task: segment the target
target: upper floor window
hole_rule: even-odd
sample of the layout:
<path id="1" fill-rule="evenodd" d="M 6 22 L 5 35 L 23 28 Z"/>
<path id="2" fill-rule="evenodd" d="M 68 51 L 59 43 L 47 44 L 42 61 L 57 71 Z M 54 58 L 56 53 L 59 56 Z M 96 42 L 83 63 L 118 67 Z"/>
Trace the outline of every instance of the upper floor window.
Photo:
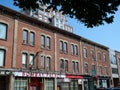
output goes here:
<path id="1" fill-rule="evenodd" d="M 60 41 L 60 52 L 63 52 L 63 41 Z"/>
<path id="2" fill-rule="evenodd" d="M 23 30 L 23 44 L 27 44 L 28 42 L 28 31 L 27 30 Z"/>
<path id="3" fill-rule="evenodd" d="M 74 55 L 74 46 L 75 45 L 71 44 L 71 54 Z"/>
<path id="4" fill-rule="evenodd" d="M 51 66 L 51 59 L 52 58 L 48 57 L 46 59 L 46 66 L 47 70 L 50 70 Z"/>
<path id="5" fill-rule="evenodd" d="M 0 49 L 0 67 L 6 66 L 5 65 L 5 57 L 6 51 L 2 49 Z"/>
<path id="6" fill-rule="evenodd" d="M 63 71 L 64 69 L 64 60 L 62 58 L 60 61 L 60 70 Z"/>
<path id="7" fill-rule="evenodd" d="M 77 45 L 73 46 L 75 47 L 75 55 L 78 55 L 78 49 Z"/>
<path id="8" fill-rule="evenodd" d="M 45 69 L 45 56 L 41 56 L 41 68 L 44 69 Z"/>
<path id="9" fill-rule="evenodd" d="M 65 71 L 68 72 L 68 60 L 65 60 Z"/>
<path id="10" fill-rule="evenodd" d="M 88 64 L 86 63 L 84 64 L 85 72 L 86 73 L 88 74 Z"/>
<path id="11" fill-rule="evenodd" d="M 64 53 L 67 53 L 67 42 L 64 42 Z"/>
<path id="12" fill-rule="evenodd" d="M 30 32 L 30 45 L 33 46 L 34 46 L 35 42 L 35 34 L 32 32 Z"/>
<path id="13" fill-rule="evenodd" d="M 98 60 L 101 60 L 101 53 L 98 53 Z"/>
<path id="14" fill-rule="evenodd" d="M 46 43 L 47 49 L 50 49 L 50 44 L 51 40 L 50 42 L 50 37 L 47 37 L 46 39 Z"/>
<path id="15" fill-rule="evenodd" d="M 60 41 L 60 50 L 61 54 L 62 52 L 66 54 L 67 52 L 68 54 L 67 42 Z"/>
<path id="16" fill-rule="evenodd" d="M 84 47 L 83 52 L 84 58 L 87 58 L 87 49 L 85 48 Z"/>
<path id="17" fill-rule="evenodd" d="M 93 50 L 91 50 L 90 54 L 92 59 L 95 59 L 95 55 Z"/>
<path id="18" fill-rule="evenodd" d="M 106 62 L 107 59 L 106 54 L 103 54 L 103 60 Z"/>
<path id="19" fill-rule="evenodd" d="M 100 72 L 99 70 L 101 76 L 102 74 L 102 66 L 100 66 L 99 68 Z"/>
<path id="20" fill-rule="evenodd" d="M 26 68 L 27 66 L 27 53 L 22 53 L 22 68 Z"/>
<path id="21" fill-rule="evenodd" d="M 79 63 L 77 62 L 75 64 L 75 68 L 77 74 L 79 71 Z"/>
<path id="22" fill-rule="evenodd" d="M 78 55 L 78 49 L 77 45 L 71 44 L 71 54 L 74 55 Z"/>
<path id="23" fill-rule="evenodd" d="M 120 64 L 120 58 L 118 58 L 119 62 L 119 66 Z"/>
<path id="24" fill-rule="evenodd" d="M 74 74 L 75 72 L 75 63 L 76 62 L 72 61 L 72 70 Z"/>
<path id="25" fill-rule="evenodd" d="M 0 23 L 0 39 L 2 39 L 6 40 L 7 38 L 7 25 L 6 24 Z"/>
<path id="26" fill-rule="evenodd" d="M 92 75 L 95 76 L 96 74 L 96 66 L 94 65 L 92 65 Z"/>
<path id="27" fill-rule="evenodd" d="M 45 48 L 45 36 L 43 35 L 41 35 L 41 47 L 44 48 Z"/>
<path id="28" fill-rule="evenodd" d="M 30 54 L 30 57 L 29 64 L 32 68 L 34 64 L 34 54 Z"/>
<path id="29" fill-rule="evenodd" d="M 110 74 L 107 72 L 109 72 L 108 67 L 105 67 L 105 71 L 106 75 Z"/>

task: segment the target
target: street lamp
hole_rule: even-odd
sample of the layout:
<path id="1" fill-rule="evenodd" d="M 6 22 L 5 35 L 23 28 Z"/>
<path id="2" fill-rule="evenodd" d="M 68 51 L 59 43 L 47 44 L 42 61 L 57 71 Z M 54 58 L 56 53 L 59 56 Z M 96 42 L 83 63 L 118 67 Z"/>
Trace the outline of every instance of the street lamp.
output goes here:
<path id="1" fill-rule="evenodd" d="M 35 55 L 34 55 L 32 60 L 30 61 L 29 65 L 29 69 L 32 70 L 34 65 L 33 63 L 36 57 L 37 57 L 36 66 L 38 69 L 38 54 L 44 52 L 42 51 L 37 51 Z"/>

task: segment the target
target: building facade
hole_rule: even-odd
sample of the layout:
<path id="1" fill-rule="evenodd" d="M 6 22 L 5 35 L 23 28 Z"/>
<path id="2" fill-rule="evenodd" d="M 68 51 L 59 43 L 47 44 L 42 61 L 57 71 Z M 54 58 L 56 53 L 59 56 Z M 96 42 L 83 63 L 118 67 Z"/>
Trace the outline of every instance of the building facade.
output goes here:
<path id="1" fill-rule="evenodd" d="M 95 86 L 98 87 L 110 87 L 111 85 L 110 81 L 111 81 L 110 63 L 109 58 L 109 48 L 103 45 L 94 42 L 77 35 L 66 31 L 56 27 L 47 23 L 45 23 L 35 18 L 31 17 L 25 15 L 10 9 L 3 6 L 0 6 L 0 59 L 0 90 L 93 90 Z"/>

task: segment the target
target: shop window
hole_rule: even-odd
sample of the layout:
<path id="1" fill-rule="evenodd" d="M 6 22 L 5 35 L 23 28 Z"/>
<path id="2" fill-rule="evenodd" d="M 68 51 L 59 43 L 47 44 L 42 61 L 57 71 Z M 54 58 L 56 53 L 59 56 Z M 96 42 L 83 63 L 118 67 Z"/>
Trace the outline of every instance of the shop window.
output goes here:
<path id="1" fill-rule="evenodd" d="M 44 48 L 45 48 L 45 36 L 43 35 L 41 35 L 41 47 Z"/>
<path id="2" fill-rule="evenodd" d="M 46 43 L 47 49 L 50 49 L 50 41 L 51 43 L 50 37 L 47 37 L 46 39 Z"/>
<path id="3" fill-rule="evenodd" d="M 87 49 L 85 47 L 83 50 L 84 58 L 87 58 Z"/>
<path id="4" fill-rule="evenodd" d="M 28 31 L 27 30 L 23 30 L 23 44 L 27 44 L 28 42 Z"/>
<path id="5" fill-rule="evenodd" d="M 6 66 L 5 65 L 5 57 L 6 51 L 2 49 L 0 49 L 0 67 Z"/>
<path id="6" fill-rule="evenodd" d="M 14 89 L 15 90 L 27 90 L 27 84 L 28 86 L 27 82 L 27 79 L 23 78 L 15 78 Z"/>
<path id="7" fill-rule="evenodd" d="M 26 68 L 27 66 L 27 53 L 22 53 L 22 68 Z"/>
<path id="8" fill-rule="evenodd" d="M 46 90 L 54 90 L 54 80 L 52 79 L 45 79 L 45 86 Z"/>
<path id="9" fill-rule="evenodd" d="M 30 45 L 33 46 L 34 46 L 35 42 L 35 34 L 32 32 L 30 32 Z"/>
<path id="10" fill-rule="evenodd" d="M 7 25 L 3 23 L 0 23 L 0 39 L 6 40 L 7 38 Z"/>

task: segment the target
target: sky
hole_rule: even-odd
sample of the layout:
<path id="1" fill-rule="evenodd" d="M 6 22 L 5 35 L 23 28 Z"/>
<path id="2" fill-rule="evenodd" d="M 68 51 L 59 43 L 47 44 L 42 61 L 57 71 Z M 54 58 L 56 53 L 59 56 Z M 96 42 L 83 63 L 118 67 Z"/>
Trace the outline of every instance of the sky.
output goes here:
<path id="1" fill-rule="evenodd" d="M 120 6 L 118 11 L 117 11 L 115 15 L 114 22 L 111 24 L 105 24 L 101 26 L 92 28 L 88 28 L 81 23 L 75 19 L 67 17 L 68 25 L 72 26 L 74 30 L 74 33 L 87 39 L 103 45 L 108 47 L 113 50 L 116 50 L 120 52 Z M 19 8 L 14 6 L 13 4 L 13 0 L 0 0 L 0 4 L 15 10 L 18 10 Z"/>

